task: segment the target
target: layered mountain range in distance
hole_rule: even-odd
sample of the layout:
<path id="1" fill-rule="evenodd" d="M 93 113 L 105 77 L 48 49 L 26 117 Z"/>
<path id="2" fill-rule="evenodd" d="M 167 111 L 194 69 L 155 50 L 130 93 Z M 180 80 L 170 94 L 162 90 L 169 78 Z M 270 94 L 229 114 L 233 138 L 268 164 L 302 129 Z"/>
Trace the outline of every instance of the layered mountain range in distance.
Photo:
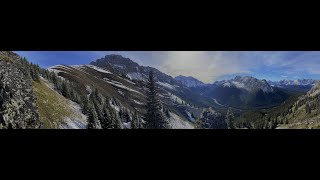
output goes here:
<path id="1" fill-rule="evenodd" d="M 128 58 L 118 55 L 107 55 L 88 64 L 70 65 L 59 64 L 45 69 L 31 63 L 26 59 L 10 51 L 0 51 L 0 106 L 0 128 L 29 129 L 84 129 L 88 128 L 95 129 L 147 129 L 151 127 L 148 118 L 150 98 L 150 74 L 154 75 L 154 85 L 156 89 L 156 97 L 159 101 L 158 114 L 166 125 L 165 128 L 172 129 L 266 129 L 293 128 L 317 128 L 320 124 L 320 115 L 318 111 L 320 103 L 320 85 L 317 80 L 309 79 L 286 80 L 276 81 L 262 80 L 249 76 L 237 76 L 228 80 L 216 81 L 210 84 L 206 84 L 193 77 L 180 76 L 174 77 L 166 74 L 155 68 L 141 65 Z"/>

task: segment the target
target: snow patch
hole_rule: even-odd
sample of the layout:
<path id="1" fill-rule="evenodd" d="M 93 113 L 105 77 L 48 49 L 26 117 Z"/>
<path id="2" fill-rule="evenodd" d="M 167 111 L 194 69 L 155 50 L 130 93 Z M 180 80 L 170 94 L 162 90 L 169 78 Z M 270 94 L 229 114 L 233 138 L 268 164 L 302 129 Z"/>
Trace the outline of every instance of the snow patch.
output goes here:
<path id="1" fill-rule="evenodd" d="M 242 89 L 243 88 L 244 90 L 245 86 L 243 83 L 242 83 L 234 81 L 232 81 L 233 86 L 234 85 L 238 88 Z"/>
<path id="2" fill-rule="evenodd" d="M 111 72 L 96 66 L 92 65 L 86 65 L 86 66 L 95 70 L 99 72 L 105 73 L 108 74 L 113 74 Z"/>
<path id="3" fill-rule="evenodd" d="M 125 69 L 125 66 L 121 65 L 113 64 L 113 66 L 114 66 L 121 69 Z"/>
<path id="4" fill-rule="evenodd" d="M 124 93 L 120 90 L 118 90 L 118 93 L 122 95 L 123 97 L 124 95 Z"/>
<path id="5" fill-rule="evenodd" d="M 124 129 L 131 129 L 131 122 L 126 123 L 125 121 L 123 124 Z"/>
<path id="6" fill-rule="evenodd" d="M 170 98 L 171 100 L 172 98 L 172 101 L 179 103 L 177 104 L 182 104 L 183 100 L 177 96 L 173 95 L 174 94 L 169 94 Z"/>
<path id="7" fill-rule="evenodd" d="M 122 83 L 116 81 L 110 80 L 106 78 L 103 79 L 103 80 L 108 83 L 115 86 L 126 90 L 140 94 L 144 96 L 143 94 L 135 90 L 123 85 Z"/>
<path id="8" fill-rule="evenodd" d="M 190 121 L 195 122 L 195 119 L 193 118 L 191 113 L 186 110 L 184 111 L 187 113 L 189 120 L 192 120 Z"/>
<path id="9" fill-rule="evenodd" d="M 220 106 L 225 107 L 226 107 L 226 106 L 218 102 L 217 100 L 218 99 L 212 98 L 215 103 Z"/>
<path id="10" fill-rule="evenodd" d="M 191 123 L 184 120 L 176 114 L 171 112 L 169 112 L 170 116 L 169 121 L 170 119 L 169 125 L 170 125 L 172 129 L 194 129 L 194 127 Z"/>
<path id="11" fill-rule="evenodd" d="M 226 87 L 231 87 L 231 85 L 228 81 L 227 83 L 224 83 L 223 86 Z"/>
<path id="12" fill-rule="evenodd" d="M 143 76 L 143 74 L 136 72 L 132 72 L 134 73 L 128 73 L 127 76 L 129 78 L 132 80 L 142 80 L 143 81 L 147 79 Z"/>
<path id="13" fill-rule="evenodd" d="M 145 104 L 141 102 L 136 100 L 133 100 L 136 104 L 143 105 Z"/>
<path id="14" fill-rule="evenodd" d="M 79 120 L 75 119 L 65 118 L 64 121 L 64 123 L 60 125 L 60 128 L 63 129 L 86 129 L 87 124 Z"/>
<path id="15" fill-rule="evenodd" d="M 112 108 L 116 110 L 116 112 L 119 112 L 120 110 L 121 109 L 117 106 L 112 104 L 111 100 L 110 99 L 109 103 Z"/>
<path id="16" fill-rule="evenodd" d="M 84 86 L 86 87 L 86 91 L 90 94 L 87 94 L 87 98 L 89 98 L 92 93 L 92 90 L 90 86 L 88 85 Z"/>
<path id="17" fill-rule="evenodd" d="M 156 83 L 167 88 L 174 90 L 175 88 L 175 87 L 167 83 L 159 82 Z"/>

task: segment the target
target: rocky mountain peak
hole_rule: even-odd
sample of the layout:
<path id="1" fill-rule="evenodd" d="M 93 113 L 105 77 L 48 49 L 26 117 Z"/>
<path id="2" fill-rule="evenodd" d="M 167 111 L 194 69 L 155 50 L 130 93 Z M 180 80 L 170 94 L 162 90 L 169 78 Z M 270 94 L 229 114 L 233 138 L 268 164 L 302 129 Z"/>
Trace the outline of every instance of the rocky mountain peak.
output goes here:
<path id="1" fill-rule="evenodd" d="M 225 87 L 235 87 L 240 89 L 244 89 L 248 91 L 253 91 L 261 89 L 262 91 L 270 93 L 271 92 L 273 92 L 273 89 L 266 80 L 260 80 L 256 78 L 249 76 L 240 77 L 242 76 L 236 76 L 235 78 L 230 80 L 217 82 L 215 84 L 219 85 L 223 85 Z"/>
<path id="2" fill-rule="evenodd" d="M 194 87 L 205 86 L 205 84 L 197 79 L 193 77 L 189 76 L 188 77 L 180 75 L 174 78 L 174 79 L 182 83 L 184 86 L 189 87 Z"/>
<path id="3" fill-rule="evenodd" d="M 312 86 L 316 84 L 317 80 L 311 79 L 307 79 L 303 78 L 303 79 L 290 80 L 286 79 L 278 81 L 269 81 L 269 82 L 271 85 L 280 87 L 281 86 L 291 86 L 295 85 L 296 86 Z"/>
<path id="4" fill-rule="evenodd" d="M 97 61 L 93 61 L 89 64 L 101 67 L 106 67 L 108 64 L 117 65 L 123 66 L 124 69 L 126 66 L 131 67 L 133 66 L 136 67 L 140 65 L 136 63 L 135 62 L 128 58 L 126 58 L 120 55 L 112 54 L 111 55 L 107 55 L 103 58 L 96 60 Z"/>

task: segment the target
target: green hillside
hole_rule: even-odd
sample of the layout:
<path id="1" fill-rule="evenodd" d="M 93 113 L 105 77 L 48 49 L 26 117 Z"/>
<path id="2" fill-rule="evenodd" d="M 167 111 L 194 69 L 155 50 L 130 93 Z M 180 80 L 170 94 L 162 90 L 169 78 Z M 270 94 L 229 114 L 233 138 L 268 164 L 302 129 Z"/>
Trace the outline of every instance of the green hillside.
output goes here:
<path id="1" fill-rule="evenodd" d="M 40 78 L 40 82 L 33 81 L 33 87 L 37 97 L 37 103 L 40 119 L 44 125 L 44 129 L 54 129 L 64 127 L 69 127 L 73 122 L 71 121 L 81 121 L 75 124 L 80 124 L 84 125 L 86 123 L 85 118 L 82 113 L 78 112 L 73 106 L 73 102 L 72 102 L 61 95 L 52 89 L 51 84 L 44 80 Z"/>

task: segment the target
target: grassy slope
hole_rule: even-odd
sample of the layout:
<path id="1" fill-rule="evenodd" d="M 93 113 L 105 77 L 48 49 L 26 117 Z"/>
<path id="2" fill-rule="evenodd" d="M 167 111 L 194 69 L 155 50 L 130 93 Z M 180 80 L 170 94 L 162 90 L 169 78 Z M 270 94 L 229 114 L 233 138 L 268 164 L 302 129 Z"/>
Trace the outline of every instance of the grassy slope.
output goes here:
<path id="1" fill-rule="evenodd" d="M 70 105 L 71 101 L 67 99 L 55 91 L 48 87 L 49 83 L 41 79 L 40 82 L 34 82 L 33 84 L 34 90 L 37 96 L 37 102 L 40 118 L 40 119 L 44 124 L 44 128 L 49 129 L 51 129 L 60 128 L 62 123 L 63 125 L 66 117 L 67 118 L 83 120 L 83 118 L 80 113 L 75 111 Z"/>

